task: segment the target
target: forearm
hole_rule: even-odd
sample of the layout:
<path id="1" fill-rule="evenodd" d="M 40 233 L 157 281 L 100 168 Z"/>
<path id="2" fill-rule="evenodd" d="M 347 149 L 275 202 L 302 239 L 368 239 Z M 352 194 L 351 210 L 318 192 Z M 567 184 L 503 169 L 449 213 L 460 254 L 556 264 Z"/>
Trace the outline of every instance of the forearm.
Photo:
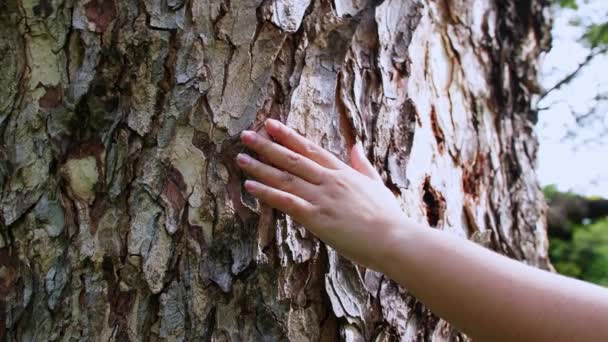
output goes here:
<path id="1" fill-rule="evenodd" d="M 606 289 L 530 267 L 502 256 L 468 241 L 437 230 L 415 225 L 408 222 L 406 229 L 401 229 L 389 250 L 390 255 L 382 271 L 405 287 L 435 313 L 450 322 L 475 339 L 484 340 L 573 340 L 602 340 L 608 336 L 608 293 Z"/>
<path id="2" fill-rule="evenodd" d="M 266 160 L 268 164 L 242 154 L 237 157 L 238 166 L 259 181 L 246 181 L 245 189 L 265 203 L 284 212 L 308 228 L 311 232 L 345 256 L 362 264 L 377 268 L 403 285 L 438 315 L 454 324 L 473 338 L 483 340 L 604 340 L 608 334 L 608 297 L 606 289 L 532 268 L 506 258 L 467 241 L 437 230 L 408 222 L 393 194 L 385 185 L 359 144 L 352 148 L 350 158 L 353 167 L 349 167 L 334 156 L 277 121 L 267 120 L 264 126 L 274 142 L 252 131 L 243 132 L 241 137 L 244 144 Z"/>

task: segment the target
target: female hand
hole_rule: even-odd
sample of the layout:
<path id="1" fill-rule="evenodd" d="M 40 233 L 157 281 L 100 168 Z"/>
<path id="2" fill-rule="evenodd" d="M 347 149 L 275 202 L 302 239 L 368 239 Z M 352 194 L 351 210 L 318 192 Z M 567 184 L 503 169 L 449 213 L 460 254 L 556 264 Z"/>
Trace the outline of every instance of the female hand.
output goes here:
<path id="1" fill-rule="evenodd" d="M 264 202 L 288 214 L 341 254 L 361 264 L 382 272 L 405 287 L 436 314 L 458 327 L 475 340 L 506 341 L 543 341 L 568 340 L 603 341 L 608 335 L 608 291 L 604 288 L 536 269 L 505 257 L 459 237 L 437 229 L 417 229 L 427 226 L 414 224 L 405 217 L 392 193 L 387 189 L 359 146 L 353 148 L 350 155 L 352 167 L 343 163 L 331 154 L 274 120 L 267 120 L 265 126 L 277 144 L 253 132 L 243 132 L 242 139 L 246 145 L 270 163 L 263 163 L 241 154 L 237 158 L 238 164 L 260 182 L 248 181 L 244 184 L 249 192 Z"/>
<path id="2" fill-rule="evenodd" d="M 252 131 L 242 131 L 241 139 L 246 146 L 268 162 L 264 163 L 245 154 L 238 154 L 237 159 L 238 165 L 258 181 L 245 181 L 246 190 L 263 202 L 287 214 L 341 254 L 356 262 L 379 271 L 384 254 L 398 230 L 403 228 L 405 216 L 391 191 L 385 187 L 379 175 L 366 158 L 360 144 L 356 144 L 352 149 L 350 155 L 352 167 L 344 163 L 327 151 L 318 146 L 278 121 L 269 119 L 265 123 L 267 132 L 276 141 L 274 142 Z"/>

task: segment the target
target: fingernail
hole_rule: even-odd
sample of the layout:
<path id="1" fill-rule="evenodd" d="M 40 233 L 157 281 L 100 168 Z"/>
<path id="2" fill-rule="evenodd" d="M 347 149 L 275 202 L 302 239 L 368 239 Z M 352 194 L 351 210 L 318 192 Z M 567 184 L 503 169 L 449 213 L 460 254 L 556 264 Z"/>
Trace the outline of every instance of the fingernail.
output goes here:
<path id="1" fill-rule="evenodd" d="M 249 192 L 254 192 L 257 187 L 257 183 L 254 181 L 248 180 L 244 182 L 245 189 Z"/>
<path id="2" fill-rule="evenodd" d="M 280 126 L 278 121 L 273 119 L 267 119 L 265 122 L 266 126 L 272 129 L 278 129 Z"/>
<path id="3" fill-rule="evenodd" d="M 254 141 L 255 139 L 255 133 L 252 131 L 243 131 L 241 134 L 241 140 L 246 143 L 250 143 Z"/>
<path id="4" fill-rule="evenodd" d="M 248 164 L 251 160 L 251 157 L 246 154 L 240 153 L 237 155 L 236 161 L 237 159 L 237 164 L 242 165 L 240 166 Z"/>

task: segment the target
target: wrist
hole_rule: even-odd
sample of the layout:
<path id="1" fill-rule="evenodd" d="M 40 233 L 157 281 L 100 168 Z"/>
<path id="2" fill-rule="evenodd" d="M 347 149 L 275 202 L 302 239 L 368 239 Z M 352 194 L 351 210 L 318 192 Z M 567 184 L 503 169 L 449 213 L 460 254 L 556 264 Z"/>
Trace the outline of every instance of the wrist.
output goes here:
<path id="1" fill-rule="evenodd" d="M 424 232 L 425 228 L 424 226 L 411 220 L 403 214 L 396 220 L 389 224 L 387 228 L 386 239 L 378 254 L 377 266 L 377 270 L 394 279 L 396 274 L 404 273 L 403 268 L 407 263 L 410 258 L 409 254 L 413 252 L 416 241 L 419 235 Z"/>

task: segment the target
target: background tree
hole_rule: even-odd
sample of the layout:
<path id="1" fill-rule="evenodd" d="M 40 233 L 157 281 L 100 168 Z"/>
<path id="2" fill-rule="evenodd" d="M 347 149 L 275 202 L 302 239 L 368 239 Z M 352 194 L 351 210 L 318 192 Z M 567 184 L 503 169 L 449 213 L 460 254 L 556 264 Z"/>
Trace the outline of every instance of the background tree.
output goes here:
<path id="1" fill-rule="evenodd" d="M 504 254 L 542 268 L 549 268 L 542 196 L 534 174 L 537 143 L 533 133 L 534 115 L 530 108 L 530 95 L 538 91 L 536 65 L 538 54 L 548 48 L 550 38 L 545 1 L 443 1 L 401 0 L 368 1 L 222 0 L 92 0 L 86 1 L 50 0 L 32 1 L 7 0 L 0 2 L 0 134 L 1 223 L 0 228 L 0 340 L 211 340 L 215 341 L 308 340 L 439 340 L 465 337 L 434 316 L 403 289 L 376 272 L 352 264 L 322 244 L 291 219 L 255 202 L 242 188 L 243 177 L 233 160 L 242 147 L 236 138 L 243 129 L 258 129 L 266 117 L 278 118 L 341 157 L 356 140 L 362 140 L 368 155 L 410 216 L 475 241 Z"/>
<path id="2" fill-rule="evenodd" d="M 551 259 L 557 271 L 563 274 L 608 287 L 608 200 L 601 198 L 589 198 L 569 192 L 560 192 L 553 184 L 544 188 L 544 193 L 549 205 L 548 216 L 548 233 L 550 240 L 550 253 Z"/>

